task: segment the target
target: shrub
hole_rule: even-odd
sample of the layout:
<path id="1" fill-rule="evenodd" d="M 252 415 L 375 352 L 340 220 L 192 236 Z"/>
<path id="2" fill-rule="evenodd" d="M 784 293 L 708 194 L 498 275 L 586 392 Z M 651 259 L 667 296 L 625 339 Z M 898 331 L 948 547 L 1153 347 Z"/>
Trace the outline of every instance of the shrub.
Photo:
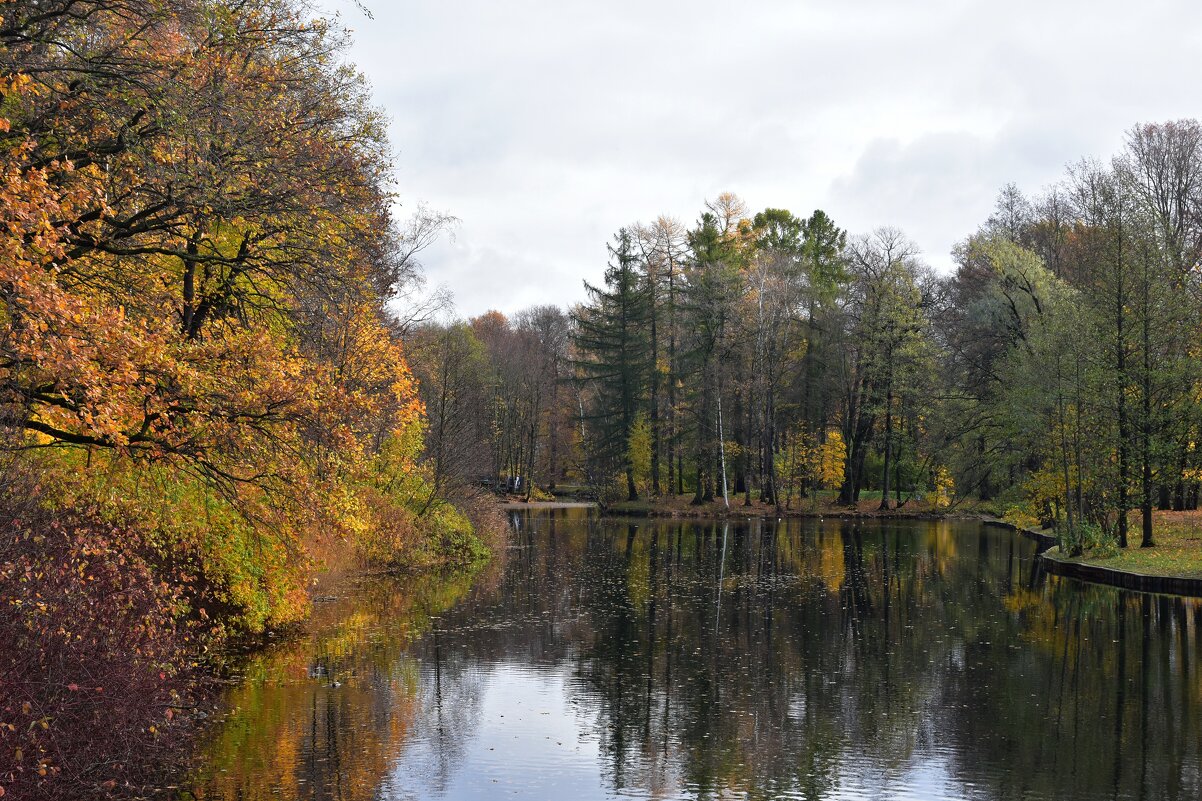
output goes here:
<path id="1" fill-rule="evenodd" d="M 197 624 L 183 623 L 184 597 L 194 579 L 181 572 L 158 572 L 144 556 L 145 532 L 104 521 L 90 509 L 46 509 L 35 486 L 6 475 L 7 490 L 0 497 L 0 640 L 0 784 L 12 797 L 55 799 L 105 797 L 118 790 L 149 781 L 181 731 L 181 713 L 194 704 L 185 697 Z"/>
<path id="2" fill-rule="evenodd" d="M 309 613 L 304 581 L 310 565 L 298 528 L 299 516 L 288 519 L 255 498 L 252 488 L 244 488 L 241 508 L 196 477 L 169 464 L 139 461 L 105 452 L 89 455 L 82 449 L 59 449 L 28 464 L 29 469 L 39 471 L 46 491 L 43 501 L 58 509 L 89 508 L 96 518 L 115 524 L 136 520 L 142 536 L 142 546 L 153 562 L 189 570 L 197 578 L 192 588 L 213 619 L 234 632 L 258 633 L 296 623 Z"/>
<path id="3" fill-rule="evenodd" d="M 1026 529 L 1037 530 L 1041 528 L 1039 518 L 1030 512 L 1028 508 L 1024 505 L 1011 505 L 1006 510 L 1001 519 L 1019 529 Z"/>
<path id="4" fill-rule="evenodd" d="M 1078 523 L 1078 535 L 1084 549 L 1089 552 L 1092 557 L 1105 559 L 1116 556 L 1120 553 L 1116 536 L 1102 527 L 1092 523 Z"/>

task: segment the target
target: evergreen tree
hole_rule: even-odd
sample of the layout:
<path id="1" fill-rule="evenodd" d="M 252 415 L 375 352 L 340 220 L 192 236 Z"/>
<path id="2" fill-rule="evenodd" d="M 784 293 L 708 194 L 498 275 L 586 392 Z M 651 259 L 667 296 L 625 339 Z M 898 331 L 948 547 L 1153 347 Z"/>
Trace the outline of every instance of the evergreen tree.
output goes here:
<path id="1" fill-rule="evenodd" d="M 638 266 L 631 235 L 627 229 L 621 229 L 609 249 L 611 260 L 601 288 L 585 284 L 589 300 L 574 312 L 574 339 L 577 352 L 576 365 L 580 379 L 591 388 L 591 409 L 587 416 L 593 436 L 589 451 L 592 462 L 604 471 L 593 479 L 606 484 L 611 476 L 619 472 L 625 475 L 628 500 L 637 500 L 638 492 L 628 446 L 639 414 L 647 405 L 646 394 L 653 364 L 649 333 L 651 310 L 649 286 Z"/>
<path id="2" fill-rule="evenodd" d="M 706 211 L 688 237 L 691 257 L 681 305 L 688 331 L 685 356 L 689 405 L 694 415 L 697 477 L 694 504 L 714 499 L 716 487 L 720 488 L 723 474 L 719 423 L 721 399 L 725 375 L 723 370 L 729 331 L 739 294 L 740 282 L 737 268 L 740 258 L 736 227 L 727 219 Z"/>

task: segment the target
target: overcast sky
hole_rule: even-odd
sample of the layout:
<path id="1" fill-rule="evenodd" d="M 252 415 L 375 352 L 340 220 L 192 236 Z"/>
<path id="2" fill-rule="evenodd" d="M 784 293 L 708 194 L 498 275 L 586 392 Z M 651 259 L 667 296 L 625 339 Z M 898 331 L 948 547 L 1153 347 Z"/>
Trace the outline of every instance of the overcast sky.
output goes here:
<path id="1" fill-rule="evenodd" d="M 950 269 L 949 250 L 989 215 L 999 187 L 1012 180 L 1031 193 L 1060 178 L 1067 163 L 1085 156 L 1107 157 L 1121 146 L 1124 131 L 1135 123 L 1202 115 L 1202 2 L 1179 0 L 1061 2 L 1057 0 L 770 0 L 721 3 L 695 0 L 363 0 L 375 19 L 368 19 L 351 0 L 326 0 L 355 35 L 350 57 L 368 77 L 377 103 L 389 114 L 404 214 L 420 200 L 462 218 L 456 238 L 433 247 L 424 258 L 430 282 L 448 286 L 465 317 L 494 308 L 509 313 L 535 303 L 570 303 L 583 299 L 582 280 L 599 281 L 606 261 L 606 241 L 621 226 L 667 214 L 692 224 L 706 199 L 733 190 L 754 210 L 780 206 L 803 216 L 820 207 L 854 234 L 887 224 L 903 228 L 937 269 Z"/>

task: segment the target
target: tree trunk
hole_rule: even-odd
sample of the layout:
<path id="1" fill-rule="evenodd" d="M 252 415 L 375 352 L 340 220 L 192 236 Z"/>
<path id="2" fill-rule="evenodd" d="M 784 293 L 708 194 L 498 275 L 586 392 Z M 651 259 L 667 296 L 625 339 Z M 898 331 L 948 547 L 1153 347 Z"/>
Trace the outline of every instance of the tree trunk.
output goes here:
<path id="1" fill-rule="evenodd" d="M 722 410 L 722 401 L 721 388 L 719 387 L 717 407 L 718 443 L 719 447 L 722 495 L 726 509 L 729 510 L 729 496 L 727 484 L 726 464 L 725 455 Z"/>
<path id="2" fill-rule="evenodd" d="M 1069 458 L 1069 447 L 1066 429 L 1067 424 L 1063 391 L 1063 381 L 1060 360 L 1058 354 L 1056 363 L 1057 371 L 1057 411 L 1060 433 L 1060 439 L 1061 463 L 1068 528 L 1067 536 L 1070 556 L 1078 556 L 1081 552 L 1081 544 L 1076 534 L 1076 521 L 1074 515 L 1072 484 L 1070 477 Z"/>
<path id="3" fill-rule="evenodd" d="M 1151 417 L 1151 372 L 1150 333 L 1149 262 L 1145 255 L 1144 262 L 1142 337 L 1143 341 L 1142 366 L 1142 409 L 1141 432 L 1142 490 L 1141 506 L 1142 530 L 1141 548 L 1153 547 L 1153 495 L 1151 437 L 1152 422 Z"/>
<path id="4" fill-rule="evenodd" d="M 655 277 L 651 276 L 652 285 L 650 315 L 650 338 L 651 362 L 650 400 L 651 456 L 650 461 L 651 483 L 651 494 L 657 498 L 661 493 L 660 475 L 661 427 L 659 409 L 659 390 L 660 376 L 658 366 L 657 314 L 656 301 L 656 294 L 654 290 Z"/>
<path id="5" fill-rule="evenodd" d="M 1128 544 L 1128 527 L 1127 514 L 1129 507 L 1128 493 L 1129 487 L 1129 430 L 1126 401 L 1126 352 L 1124 331 L 1125 313 L 1125 302 L 1123 280 L 1122 245 L 1122 222 L 1120 217 L 1118 234 L 1117 273 L 1117 283 L 1115 306 L 1116 340 L 1116 366 L 1118 391 L 1117 398 L 1119 453 L 1117 498 L 1118 504 L 1118 535 L 1120 547 L 1126 548 Z"/>
<path id="6" fill-rule="evenodd" d="M 885 439 L 884 448 L 884 459 L 882 477 L 882 496 L 879 506 L 879 510 L 889 510 L 890 480 L 890 470 L 893 457 L 892 440 L 892 402 L 893 398 L 891 378 L 886 380 L 890 382 L 886 391 L 885 422 L 884 435 Z"/>

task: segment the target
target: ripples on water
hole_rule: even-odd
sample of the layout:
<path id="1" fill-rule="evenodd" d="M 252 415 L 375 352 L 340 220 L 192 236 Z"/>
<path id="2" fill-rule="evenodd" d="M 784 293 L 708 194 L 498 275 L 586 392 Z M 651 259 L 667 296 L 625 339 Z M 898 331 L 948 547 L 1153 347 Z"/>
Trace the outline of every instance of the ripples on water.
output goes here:
<path id="1" fill-rule="evenodd" d="M 1197 602 L 1131 593 L 1045 577 L 1036 568 L 1032 543 L 973 523 L 808 521 L 724 523 L 599 522 L 578 509 L 516 516 L 508 557 L 475 578 L 365 581 L 318 608 L 309 636 L 252 657 L 225 702 L 229 712 L 204 748 L 201 770 L 190 780 L 196 798 L 248 801 L 263 799 L 704 799 L 1196 799 L 1202 797 L 1202 686 L 1197 669 L 1202 617 Z"/>

